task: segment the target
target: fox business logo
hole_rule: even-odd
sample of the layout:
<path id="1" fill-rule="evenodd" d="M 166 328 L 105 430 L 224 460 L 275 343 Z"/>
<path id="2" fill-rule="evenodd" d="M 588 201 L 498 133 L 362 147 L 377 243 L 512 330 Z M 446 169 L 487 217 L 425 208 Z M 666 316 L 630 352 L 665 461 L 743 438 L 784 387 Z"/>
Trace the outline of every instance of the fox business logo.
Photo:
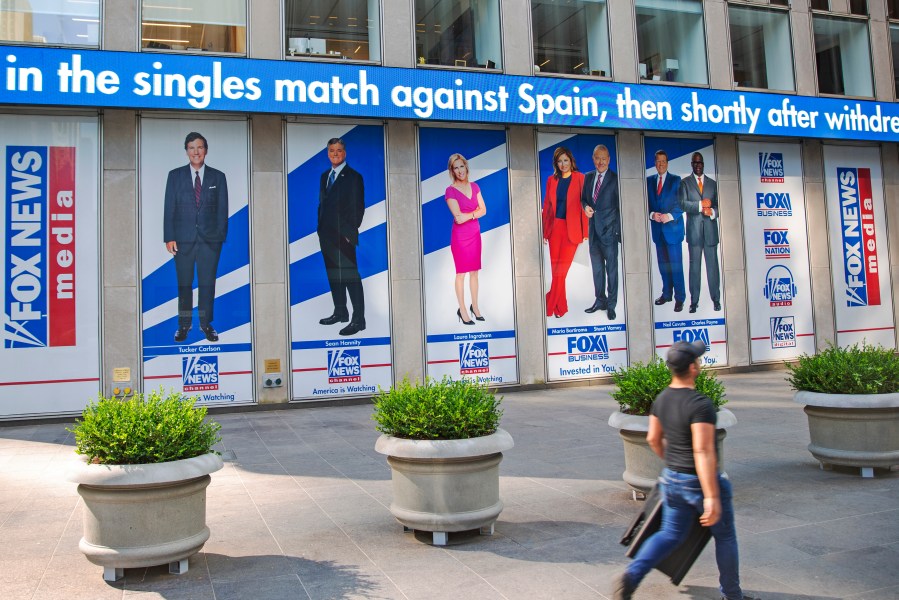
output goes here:
<path id="1" fill-rule="evenodd" d="M 844 266 L 846 305 L 849 307 L 881 305 L 881 300 L 877 248 L 871 175 L 869 168 L 851 168 L 837 167 L 842 241 L 842 255 Z"/>
<path id="2" fill-rule="evenodd" d="M 488 342 L 465 342 L 459 344 L 460 361 L 460 373 L 464 375 L 467 374 L 473 374 L 488 373 L 490 368 Z"/>
<path id="3" fill-rule="evenodd" d="M 573 336 L 567 338 L 568 356 L 568 362 L 596 361 L 597 360 L 608 360 L 609 356 L 609 349 L 606 335 L 597 334 L 595 335 Z"/>
<path id="4" fill-rule="evenodd" d="M 760 181 L 763 183 L 783 183 L 785 179 L 784 159 L 782 153 L 775 153 L 759 152 Z"/>
<path id="5" fill-rule="evenodd" d="M 708 328 L 702 327 L 697 328 L 693 328 L 675 329 L 672 331 L 673 335 L 673 342 L 683 341 L 690 343 L 696 341 L 704 342 L 707 353 L 710 349 L 710 340 Z"/>
<path id="6" fill-rule="evenodd" d="M 764 288 L 764 295 L 769 301 L 771 307 L 791 306 L 797 293 L 797 286 L 795 285 L 791 271 L 786 266 L 780 265 L 775 265 L 768 270 L 766 277 L 766 282 Z"/>
<path id="7" fill-rule="evenodd" d="M 789 229 L 766 229 L 763 230 L 764 242 L 764 251 L 766 259 L 789 259 L 791 254 L 790 245 L 788 238 Z"/>
<path id="8" fill-rule="evenodd" d="M 4 231 L 6 242 L 3 255 L 3 348 L 76 346 L 76 306 L 75 289 L 76 273 L 75 186 L 75 148 L 51 146 L 7 146 L 4 165 L 5 185 L 3 200 L 5 207 Z"/>
<path id="9" fill-rule="evenodd" d="M 793 316 L 784 316 L 782 317 L 770 317 L 770 324 L 771 334 L 770 339 L 772 348 L 796 347 L 796 336 L 794 318 Z"/>
<path id="10" fill-rule="evenodd" d="M 340 383 L 361 382 L 361 365 L 360 350 L 356 348 L 354 349 L 337 349 L 328 351 L 328 378 L 329 384 Z"/>
<path id="11" fill-rule="evenodd" d="M 182 378 L 183 390 L 187 392 L 219 390 L 219 380 L 218 357 L 215 355 L 191 355 L 182 357 Z"/>
<path id="12" fill-rule="evenodd" d="M 769 217 L 773 216 L 786 217 L 792 216 L 792 205 L 789 193 L 760 192 L 756 194 L 757 216 L 764 217 Z"/>

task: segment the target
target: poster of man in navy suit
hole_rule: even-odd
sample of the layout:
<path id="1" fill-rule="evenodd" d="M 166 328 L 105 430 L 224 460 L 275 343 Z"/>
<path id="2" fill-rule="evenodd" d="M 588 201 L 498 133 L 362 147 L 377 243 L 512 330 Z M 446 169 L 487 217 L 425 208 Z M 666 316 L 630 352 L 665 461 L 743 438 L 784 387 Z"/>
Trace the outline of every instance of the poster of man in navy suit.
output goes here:
<path id="1" fill-rule="evenodd" d="M 685 232 L 683 212 L 678 201 L 678 195 L 681 179 L 678 175 L 668 172 L 668 153 L 664 150 L 657 150 L 655 154 L 655 165 L 656 173 L 647 177 L 648 216 L 650 224 L 652 241 L 655 246 L 662 287 L 659 295 L 654 302 L 658 307 L 674 300 L 674 312 L 682 312 L 686 297 L 684 277 L 682 249 Z"/>

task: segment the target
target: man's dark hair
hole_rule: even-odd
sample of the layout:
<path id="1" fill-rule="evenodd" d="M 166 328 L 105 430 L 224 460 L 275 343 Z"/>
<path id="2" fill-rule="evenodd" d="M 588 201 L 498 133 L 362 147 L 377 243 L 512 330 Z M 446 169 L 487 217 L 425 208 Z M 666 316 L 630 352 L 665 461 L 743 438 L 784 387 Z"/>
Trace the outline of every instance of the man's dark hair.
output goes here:
<path id="1" fill-rule="evenodd" d="M 205 137 L 201 134 L 197 132 L 191 132 L 186 135 L 184 145 L 184 149 L 187 150 L 187 146 L 192 142 L 198 139 L 202 139 L 205 148 L 208 152 L 208 143 Z"/>
<path id="2" fill-rule="evenodd" d="M 331 138 L 327 143 L 328 147 L 334 144 L 340 144 L 344 150 L 346 149 L 346 145 L 342 138 Z"/>
<path id="3" fill-rule="evenodd" d="M 655 152 L 655 157 L 664 156 L 666 160 L 669 158 L 667 153 L 664 149 L 660 149 Z"/>

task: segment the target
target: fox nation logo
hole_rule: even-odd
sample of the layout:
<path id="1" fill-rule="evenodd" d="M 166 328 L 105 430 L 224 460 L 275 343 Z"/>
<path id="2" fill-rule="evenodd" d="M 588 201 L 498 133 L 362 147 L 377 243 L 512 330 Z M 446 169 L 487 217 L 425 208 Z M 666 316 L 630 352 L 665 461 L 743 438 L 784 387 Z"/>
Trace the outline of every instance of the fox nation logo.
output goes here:
<path id="1" fill-rule="evenodd" d="M 609 349 L 606 335 L 595 335 L 573 336 L 567 338 L 568 356 L 568 362 L 576 362 L 600 360 L 608 360 L 609 356 Z"/>
<path id="2" fill-rule="evenodd" d="M 784 162 L 782 153 L 777 153 L 759 152 L 760 181 L 763 183 L 784 183 L 785 179 L 785 175 Z"/>
<path id="3" fill-rule="evenodd" d="M 791 272 L 786 266 L 780 265 L 775 265 L 769 269 L 766 278 L 766 282 L 764 288 L 764 295 L 769 301 L 771 307 L 792 306 L 793 300 L 798 292 Z"/>
<path id="4" fill-rule="evenodd" d="M 789 229 L 771 229 L 767 228 L 763 230 L 765 259 L 789 259 L 791 254 L 790 244 L 788 238 Z"/>
<path id="5" fill-rule="evenodd" d="M 793 316 L 785 316 L 781 317 L 770 317 L 770 328 L 771 332 L 770 339 L 772 348 L 796 347 L 796 336 L 795 325 Z"/>
<path id="6" fill-rule="evenodd" d="M 329 384 L 340 383 L 361 382 L 361 366 L 360 349 L 343 349 L 329 350 L 327 355 L 328 361 L 328 378 Z"/>
<path id="7" fill-rule="evenodd" d="M 695 341 L 700 341 L 704 343 L 707 352 L 710 351 L 710 340 L 708 328 L 702 327 L 697 328 L 692 328 L 676 329 L 672 331 L 673 337 L 673 342 L 683 341 L 686 342 L 691 343 Z"/>
<path id="8" fill-rule="evenodd" d="M 490 366 L 489 361 L 488 342 L 465 342 L 459 344 L 460 362 L 460 374 L 470 374 L 489 373 Z"/>
<path id="9" fill-rule="evenodd" d="M 191 355 L 182 357 L 182 376 L 183 390 L 186 392 L 219 390 L 219 378 L 218 357 L 215 355 Z"/>

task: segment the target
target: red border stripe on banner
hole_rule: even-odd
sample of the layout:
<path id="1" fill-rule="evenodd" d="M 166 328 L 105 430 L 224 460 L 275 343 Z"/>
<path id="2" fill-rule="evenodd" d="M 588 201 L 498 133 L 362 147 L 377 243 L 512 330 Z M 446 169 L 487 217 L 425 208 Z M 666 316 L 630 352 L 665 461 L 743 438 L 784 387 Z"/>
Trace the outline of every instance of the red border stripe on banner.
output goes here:
<path id="1" fill-rule="evenodd" d="M 859 203 L 859 217 L 862 234 L 863 245 L 863 253 L 865 261 L 867 296 L 869 306 L 879 306 L 881 302 L 876 234 L 875 229 L 871 175 L 870 168 L 858 168 Z"/>
<path id="2" fill-rule="evenodd" d="M 48 200 L 49 214 L 49 252 L 48 256 L 49 292 L 48 298 L 49 346 L 76 346 L 76 315 L 75 272 L 76 268 L 75 239 L 75 147 L 49 147 L 49 196 Z"/>

